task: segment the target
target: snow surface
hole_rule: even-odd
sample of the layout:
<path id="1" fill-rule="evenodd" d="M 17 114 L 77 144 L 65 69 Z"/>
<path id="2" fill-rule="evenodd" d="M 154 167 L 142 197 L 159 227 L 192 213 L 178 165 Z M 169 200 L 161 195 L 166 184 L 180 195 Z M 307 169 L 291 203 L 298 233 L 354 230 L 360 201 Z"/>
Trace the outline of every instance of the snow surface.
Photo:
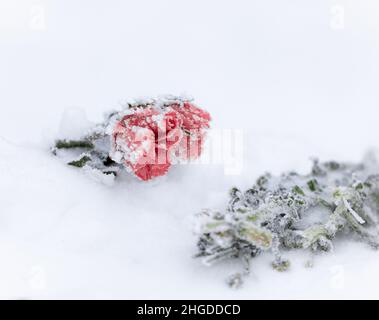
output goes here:
<path id="1" fill-rule="evenodd" d="M 310 157 L 317 156 L 322 160 L 359 161 L 367 148 L 378 146 L 379 84 L 379 4 L 374 0 L 292 0 L 180 1 L 176 0 L 104 1 L 84 1 L 0 0 L 0 298 L 191 298 L 195 299 L 212 298 L 379 298 L 379 254 L 362 244 L 338 241 L 334 253 L 317 257 L 312 268 L 303 267 L 309 254 L 299 251 L 287 255 L 292 261 L 291 271 L 279 274 L 270 268 L 270 256 L 261 256 L 253 263 L 253 272 L 241 290 L 231 290 L 225 284 L 224 279 L 239 268 L 239 264 L 224 264 L 208 268 L 192 257 L 196 250 L 192 227 L 192 216 L 202 208 L 224 206 L 229 188 L 234 185 L 246 189 L 264 170 L 279 174 L 283 170 L 307 171 L 311 166 Z M 244 144 L 244 165 L 240 175 L 225 175 L 222 165 L 198 165 L 178 166 L 162 179 L 146 184 L 126 175 L 112 186 L 108 186 L 73 168 L 66 166 L 49 153 L 49 147 L 59 134 L 77 135 L 91 123 L 101 120 L 103 113 L 118 106 L 126 98 L 184 93 L 193 95 L 197 104 L 212 113 L 214 130 L 232 128 L 243 130 Z M 335 25 L 335 13 L 344 8 L 345 23 L 342 29 Z M 60 123 L 66 108 L 76 116 L 75 121 Z"/>

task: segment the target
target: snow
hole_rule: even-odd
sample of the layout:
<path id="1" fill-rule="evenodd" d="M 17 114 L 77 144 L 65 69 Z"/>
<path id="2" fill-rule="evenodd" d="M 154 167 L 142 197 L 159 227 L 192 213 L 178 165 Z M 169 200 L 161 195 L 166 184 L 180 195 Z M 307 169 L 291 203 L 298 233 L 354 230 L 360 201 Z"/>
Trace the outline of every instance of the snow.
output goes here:
<path id="1" fill-rule="evenodd" d="M 202 1 L 144 0 L 138 1 L 51 1 L 1 0 L 0 5 L 0 265 L 0 298 L 197 298 L 249 299 L 262 298 L 379 298 L 378 253 L 359 243 L 353 243 L 346 239 L 339 241 L 333 253 L 316 257 L 313 268 L 304 268 L 310 258 L 306 252 L 292 252 L 285 255 L 293 262 L 288 273 L 277 273 L 270 268 L 270 256 L 260 256 L 252 264 L 252 274 L 240 290 L 230 290 L 224 279 L 239 268 L 239 264 L 227 263 L 208 268 L 192 257 L 196 250 L 196 237 L 192 234 L 193 216 L 203 208 L 223 208 L 230 186 L 249 187 L 256 177 L 266 171 L 276 174 L 293 169 L 306 173 L 314 156 L 322 160 L 359 161 L 369 147 L 377 147 L 379 98 L 377 87 L 379 75 L 379 18 L 379 4 L 374 0 L 350 1 L 345 0 L 293 1 L 270 0 Z M 85 172 L 66 166 L 48 151 L 52 143 L 59 135 L 77 135 L 91 124 L 101 121 L 103 113 L 118 108 L 124 99 L 170 93 L 178 96 L 184 92 L 196 97 L 194 102 L 211 113 L 213 130 L 232 129 L 243 130 L 243 170 L 235 175 L 226 175 L 222 163 L 178 165 L 165 177 L 147 183 L 139 181 L 126 173 L 113 184 L 105 184 L 90 178 Z M 341 28 L 333 24 L 335 8 L 344 8 L 345 25 Z"/>

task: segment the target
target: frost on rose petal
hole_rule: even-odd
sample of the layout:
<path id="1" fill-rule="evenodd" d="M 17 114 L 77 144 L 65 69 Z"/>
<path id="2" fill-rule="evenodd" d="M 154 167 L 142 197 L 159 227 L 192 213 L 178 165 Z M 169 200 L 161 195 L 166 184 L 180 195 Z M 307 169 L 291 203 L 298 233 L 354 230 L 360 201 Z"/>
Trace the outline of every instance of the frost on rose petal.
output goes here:
<path id="1" fill-rule="evenodd" d="M 173 112 L 162 114 L 152 106 L 137 110 L 134 114 L 124 116 L 116 125 L 112 137 L 112 153 L 119 153 L 123 157 L 116 159 L 123 164 L 138 177 L 143 180 L 149 180 L 155 177 L 161 176 L 166 174 L 171 165 L 170 158 L 170 151 L 175 145 L 179 143 L 183 135 L 181 127 L 182 123 L 182 119 L 178 117 L 176 113 Z"/>
<path id="2" fill-rule="evenodd" d="M 122 110 L 109 113 L 103 123 L 97 125 L 77 140 L 58 140 L 53 150 L 54 154 L 65 156 L 69 154 L 77 157 L 69 160 L 69 164 L 80 168 L 88 166 L 101 171 L 117 175 L 119 171 L 125 169 L 140 179 L 146 181 L 167 174 L 172 165 L 178 161 L 192 160 L 197 158 L 201 155 L 206 134 L 211 119 L 209 113 L 199 108 L 189 99 L 183 97 L 165 96 L 167 97 L 134 100 L 127 102 Z"/>
<path id="3" fill-rule="evenodd" d="M 272 266 L 276 271 L 286 271 L 290 266 L 290 261 L 282 257 L 284 252 L 291 250 L 308 250 L 314 254 L 321 251 L 328 252 L 333 250 L 333 240 L 342 235 L 359 241 L 363 241 L 375 249 L 379 246 L 379 165 L 371 155 L 358 164 L 348 164 L 333 162 L 320 163 L 316 160 L 309 175 L 301 175 L 294 172 L 285 173 L 278 177 L 266 174 L 257 179 L 255 183 L 244 192 L 234 187 L 230 192 L 229 203 L 224 210 L 204 210 L 196 216 L 196 226 L 195 231 L 198 236 L 198 256 L 202 259 L 206 266 L 222 260 L 239 259 L 243 262 L 244 270 L 230 277 L 228 282 L 231 287 L 239 287 L 242 283 L 242 277 L 249 274 L 251 259 L 260 254 L 271 253 L 273 257 Z"/>

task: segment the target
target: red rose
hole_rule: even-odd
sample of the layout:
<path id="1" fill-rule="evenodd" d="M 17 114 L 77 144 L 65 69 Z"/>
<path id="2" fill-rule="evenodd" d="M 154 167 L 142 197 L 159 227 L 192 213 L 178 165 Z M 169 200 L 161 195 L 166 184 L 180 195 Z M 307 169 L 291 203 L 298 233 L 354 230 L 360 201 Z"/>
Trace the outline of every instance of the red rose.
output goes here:
<path id="1" fill-rule="evenodd" d="M 173 103 L 160 108 L 153 105 L 140 106 L 134 109 L 134 112 L 125 116 L 120 120 L 115 125 L 112 137 L 112 157 L 116 162 L 123 163 L 127 169 L 144 181 L 160 176 L 165 175 L 170 167 L 173 154 L 182 159 L 192 159 L 200 156 L 205 133 L 205 129 L 209 128 L 210 117 L 208 113 L 196 107 L 188 102 L 184 102 L 183 104 Z"/>

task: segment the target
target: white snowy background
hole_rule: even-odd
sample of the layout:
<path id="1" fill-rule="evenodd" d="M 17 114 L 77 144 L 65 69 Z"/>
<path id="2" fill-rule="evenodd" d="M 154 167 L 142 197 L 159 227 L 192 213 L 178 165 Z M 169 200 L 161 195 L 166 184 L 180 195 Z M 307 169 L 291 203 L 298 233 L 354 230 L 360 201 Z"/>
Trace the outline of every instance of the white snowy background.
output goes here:
<path id="1" fill-rule="evenodd" d="M 379 298 L 379 254 L 360 243 L 338 242 L 334 253 L 316 257 L 314 269 L 303 268 L 308 255 L 301 251 L 290 254 L 292 265 L 287 273 L 277 273 L 270 268 L 270 256 L 262 256 L 253 262 L 251 276 L 240 290 L 230 290 L 223 281 L 231 272 L 240 270 L 238 264 L 225 264 L 207 268 L 191 257 L 196 251 L 196 239 L 192 232 L 192 215 L 204 207 L 223 206 L 230 186 L 248 187 L 264 171 L 279 173 L 284 170 L 308 171 L 312 155 L 324 160 L 359 161 L 368 148 L 378 147 L 379 119 L 379 3 L 375 0 L 134 0 L 121 1 L 69 0 L 0 0 L 0 298 L 23 299 L 52 298 L 189 298 L 193 299 L 214 298 Z M 243 171 L 238 175 L 225 175 L 221 165 L 178 166 L 162 179 L 149 183 L 140 182 L 130 176 L 110 187 L 95 181 L 79 171 L 66 166 L 51 155 L 49 148 L 56 137 L 80 126 L 85 115 L 93 122 L 99 121 L 105 111 L 118 107 L 122 99 L 166 93 L 188 93 L 195 97 L 197 103 L 213 115 L 213 129 L 241 129 L 244 134 Z"/>

